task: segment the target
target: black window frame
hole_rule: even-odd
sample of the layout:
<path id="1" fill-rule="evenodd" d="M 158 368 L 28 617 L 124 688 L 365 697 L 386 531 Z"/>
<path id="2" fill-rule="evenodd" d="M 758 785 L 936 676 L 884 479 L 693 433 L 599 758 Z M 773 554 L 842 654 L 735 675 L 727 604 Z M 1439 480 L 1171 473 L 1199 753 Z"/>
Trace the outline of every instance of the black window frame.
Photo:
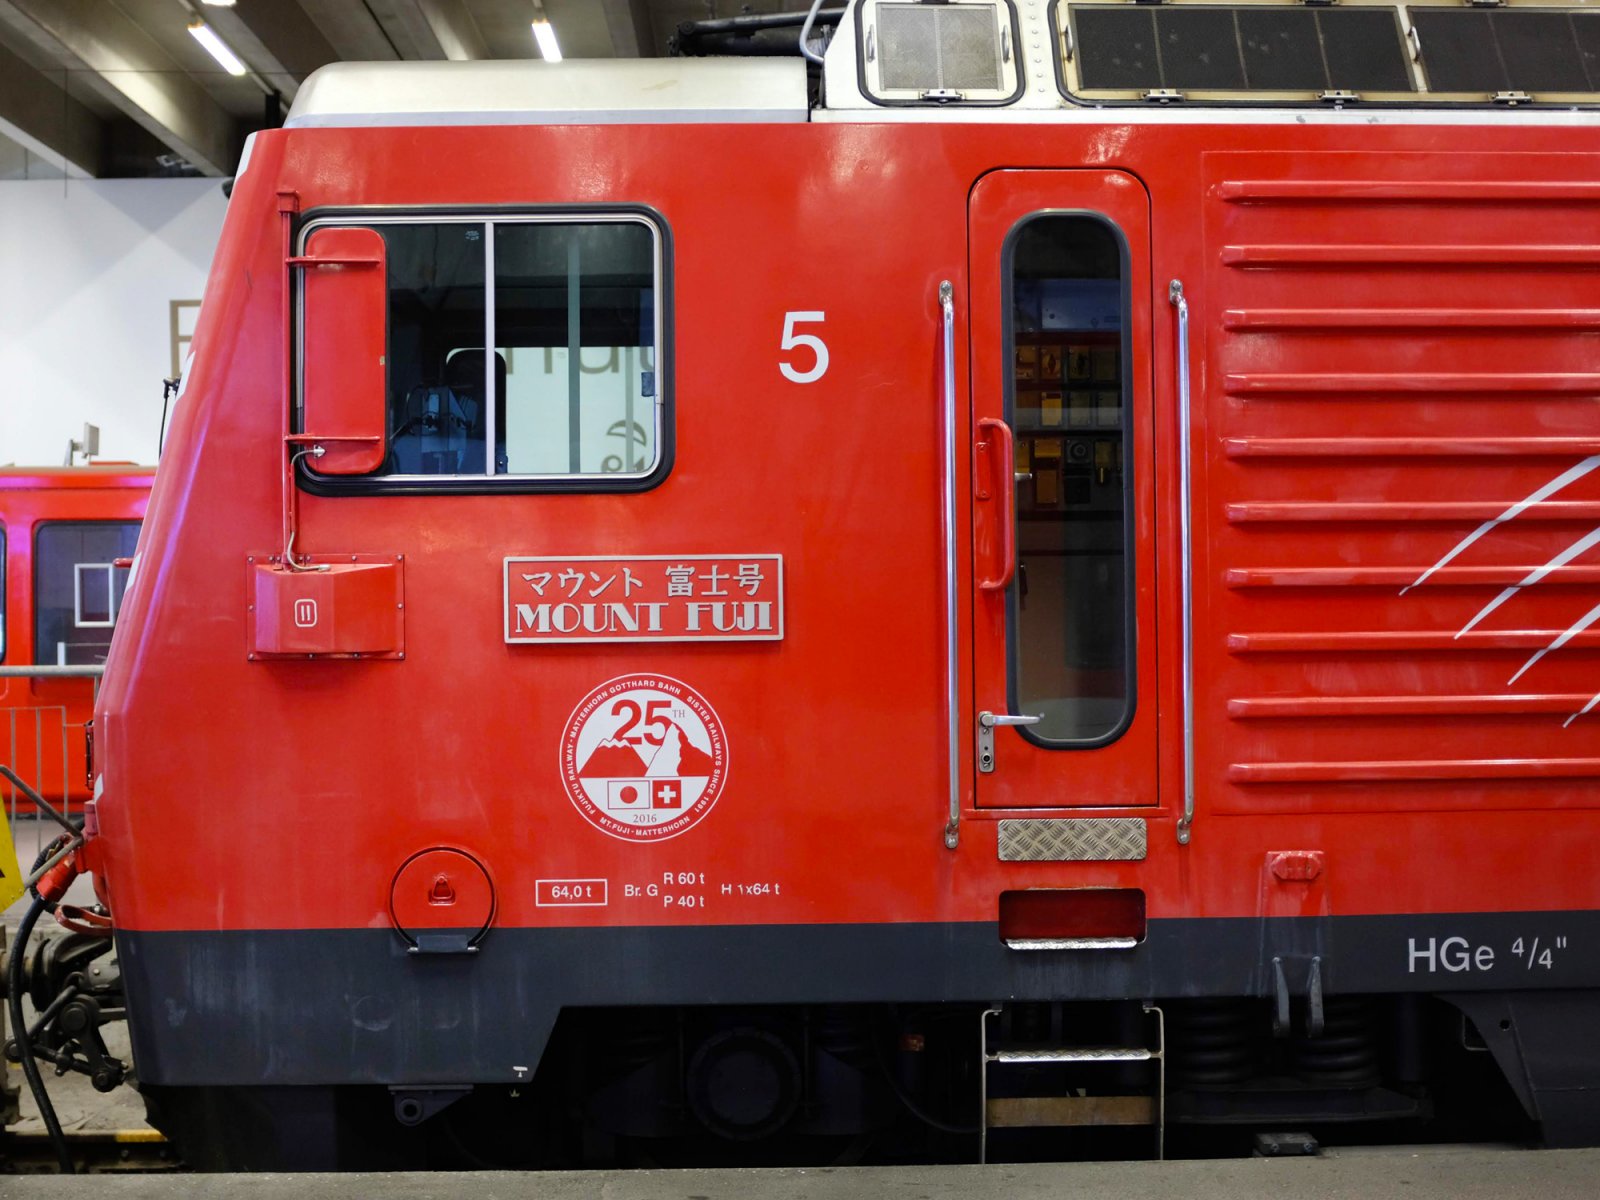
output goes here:
<path id="1" fill-rule="evenodd" d="M 1065 739 L 1044 737 L 1033 726 L 1016 726 L 1017 731 L 1025 740 L 1045 750 L 1097 750 L 1118 741 L 1130 730 L 1138 710 L 1137 549 L 1135 510 L 1134 399 L 1131 252 L 1124 230 L 1108 214 L 1086 209 L 1039 209 L 1020 217 L 1007 233 L 1001 248 L 1003 371 L 1003 418 L 1010 429 L 1016 430 L 1014 295 L 1016 247 L 1025 228 L 1036 220 L 1067 217 L 1088 219 L 1103 226 L 1115 241 L 1119 259 L 1119 301 L 1121 308 L 1121 432 L 1123 443 L 1124 668 L 1126 684 L 1124 713 L 1116 725 L 1096 738 Z M 1020 673 L 1020 582 L 1014 577 L 1006 594 L 1006 690 L 1009 712 L 1024 713 L 1019 693 Z"/>
<path id="2" fill-rule="evenodd" d="M 670 475 L 675 463 L 675 320 L 672 229 L 662 213 L 650 205 L 625 203 L 589 204 L 454 206 L 333 206 L 310 209 L 298 217 L 293 232 L 294 253 L 301 254 L 310 231 L 317 226 L 362 227 L 396 221 L 420 222 L 429 218 L 514 222 L 520 217 L 580 223 L 585 216 L 636 218 L 652 228 L 660 254 L 659 292 L 654 299 L 660 316 L 660 345 L 656 347 L 655 385 L 662 411 L 656 462 L 648 474 L 611 477 L 602 475 L 546 476 L 508 474 L 395 479 L 378 475 L 337 476 L 318 474 L 301 459 L 294 468 L 298 489 L 316 496 L 373 496 L 638 493 L 655 489 Z M 292 429 L 303 432 L 303 287 L 297 271 L 292 298 L 293 327 L 292 395 L 283 401 L 291 405 Z"/>
<path id="3" fill-rule="evenodd" d="M 45 530 L 62 526 L 78 528 L 95 527 L 121 527 L 131 525 L 136 531 L 135 543 L 142 530 L 143 517 L 127 518 L 51 518 L 35 522 L 30 530 L 31 541 L 32 577 L 30 581 L 30 600 L 32 627 L 30 631 L 32 643 L 32 666 L 53 665 L 40 662 L 40 623 L 42 607 L 40 603 L 40 575 L 42 568 L 42 556 L 40 552 L 40 538 Z M 120 607 L 114 604 L 110 624 L 102 627 L 114 635 Z M 131 582 L 132 570 L 130 566 L 127 570 Z"/>

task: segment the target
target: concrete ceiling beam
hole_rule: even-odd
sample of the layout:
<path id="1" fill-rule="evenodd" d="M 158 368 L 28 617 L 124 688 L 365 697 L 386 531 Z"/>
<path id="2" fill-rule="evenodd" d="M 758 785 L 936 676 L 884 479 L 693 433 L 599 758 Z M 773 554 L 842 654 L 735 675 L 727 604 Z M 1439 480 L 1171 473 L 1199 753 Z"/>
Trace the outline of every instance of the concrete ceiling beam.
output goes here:
<path id="1" fill-rule="evenodd" d="M 542 10 L 554 29 L 564 58 L 578 59 L 649 56 L 650 52 L 648 23 L 640 30 L 637 25 L 637 11 L 643 11 L 643 4 L 634 0 L 542 0 Z M 530 20 L 536 13 L 529 11 Z"/>
<path id="2" fill-rule="evenodd" d="M 342 57 L 297 0 L 238 0 L 233 8 L 207 7 L 200 13 L 221 38 L 279 92 L 286 102 L 292 100 L 299 83 L 320 66 L 339 61 Z"/>
<path id="3" fill-rule="evenodd" d="M 0 20 L 45 52 L 85 86 L 109 102 L 206 175 L 231 175 L 242 142 L 236 122 L 187 72 L 118 8 L 104 0 L 0 0 Z"/>
<path id="4" fill-rule="evenodd" d="M 463 0 L 367 0 L 368 6 L 401 57 L 410 60 L 441 60 L 464 61 L 489 58 L 488 46 Z"/>
<path id="5" fill-rule="evenodd" d="M 102 169 L 104 126 L 98 117 L 68 93 L 66 74 L 54 79 L 0 46 L 0 133 L 73 177 L 95 177 Z"/>
<path id="6" fill-rule="evenodd" d="M 653 26 L 648 3 L 644 0 L 602 0 L 604 15 L 615 56 L 621 58 L 654 57 Z"/>

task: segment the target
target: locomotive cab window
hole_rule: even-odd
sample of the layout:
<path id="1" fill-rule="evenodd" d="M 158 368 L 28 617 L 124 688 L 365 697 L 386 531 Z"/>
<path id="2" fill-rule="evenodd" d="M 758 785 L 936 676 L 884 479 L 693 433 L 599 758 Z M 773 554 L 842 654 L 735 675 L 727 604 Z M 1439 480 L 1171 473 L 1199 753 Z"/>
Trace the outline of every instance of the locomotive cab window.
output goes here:
<path id="1" fill-rule="evenodd" d="M 140 526 L 138 521 L 121 522 L 49 522 L 38 527 L 34 542 L 34 598 L 35 618 L 34 663 L 41 665 L 90 665 L 104 663 L 129 575 L 127 567 L 117 565 L 117 560 L 131 558 L 135 550 Z"/>
<path id="2" fill-rule="evenodd" d="M 1022 733 L 1046 745 L 1091 746 L 1113 741 L 1128 724 L 1133 711 L 1133 667 L 1130 451 L 1129 307 L 1123 241 L 1113 226 L 1096 215 L 1051 214 L 1032 217 L 1011 233 L 1006 250 L 1011 364 L 1007 415 L 1016 435 L 1018 573 L 1012 590 L 1010 630 L 1012 711 L 1042 714 L 1043 720 Z"/>
<path id="3" fill-rule="evenodd" d="M 483 218 L 318 219 L 302 233 L 302 246 L 315 228 L 336 225 L 372 229 L 384 239 L 387 302 L 386 439 L 381 465 L 368 475 L 320 482 L 341 488 L 441 485 L 449 489 L 546 485 L 600 489 L 650 481 L 664 466 L 665 415 L 658 354 L 662 341 L 662 235 L 652 222 L 629 213 Z M 302 323 L 319 319 L 313 303 L 301 315 Z"/>

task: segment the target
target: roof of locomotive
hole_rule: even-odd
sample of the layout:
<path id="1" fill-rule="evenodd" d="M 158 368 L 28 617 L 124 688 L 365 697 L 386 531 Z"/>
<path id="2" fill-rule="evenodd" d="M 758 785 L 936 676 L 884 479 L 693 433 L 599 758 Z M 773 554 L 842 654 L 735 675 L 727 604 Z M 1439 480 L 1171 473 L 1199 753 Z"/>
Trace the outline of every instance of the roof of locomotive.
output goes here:
<path id="1" fill-rule="evenodd" d="M 319 68 L 301 85 L 285 123 L 285 127 L 726 122 L 804 122 L 808 115 L 806 69 L 802 59 L 731 59 L 689 60 L 673 59 L 581 60 L 549 64 L 521 61 L 338 63 Z"/>
<path id="2" fill-rule="evenodd" d="M 1295 81 L 1250 84 L 1262 48 L 1240 41 L 1237 62 L 1210 62 L 1210 41 L 1139 25 L 1159 18 L 1237 21 L 1257 10 L 1280 22 L 1301 7 L 1281 0 L 1168 0 L 1154 17 L 1146 0 L 944 0 L 930 6 L 880 0 L 849 0 L 824 53 L 819 104 L 808 95 L 808 64 L 799 57 L 710 57 L 616 60 L 335 63 L 315 71 L 300 88 L 285 124 L 294 127 L 927 121 L 931 122 L 1365 124 L 1592 124 L 1600 117 L 1600 70 L 1591 70 L 1565 25 L 1531 27 L 1525 18 L 1584 15 L 1586 36 L 1600 34 L 1600 12 L 1583 9 L 1591 0 L 1523 0 L 1502 15 L 1521 23 L 1504 34 L 1553 61 L 1542 68 L 1520 67 L 1496 84 L 1479 79 L 1462 66 L 1460 0 L 1356 0 L 1308 17 L 1320 32 L 1308 41 L 1306 27 L 1276 50 Z M 1179 86 L 1189 75 L 1154 63 L 1204 58 L 1206 85 Z M 1318 48 L 1321 37 L 1339 40 L 1339 53 Z M 1361 68 L 1325 65 L 1354 56 Z M 1165 46 L 1162 56 L 1150 54 L 1152 36 Z M 1472 26 L 1480 40 L 1502 35 Z M 1222 45 L 1238 40 L 1230 24 Z"/>

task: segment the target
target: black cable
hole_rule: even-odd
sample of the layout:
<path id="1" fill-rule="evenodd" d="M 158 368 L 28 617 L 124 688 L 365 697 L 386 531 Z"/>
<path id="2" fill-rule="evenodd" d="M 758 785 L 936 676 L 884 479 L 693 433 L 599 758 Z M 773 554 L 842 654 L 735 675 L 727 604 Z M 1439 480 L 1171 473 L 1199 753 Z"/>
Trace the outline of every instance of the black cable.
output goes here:
<path id="1" fill-rule="evenodd" d="M 15 943 L 10 952 L 8 967 L 8 1000 L 10 1016 L 14 1031 L 14 1040 L 25 1076 L 44 1123 L 62 1174 L 74 1175 L 74 1164 L 60 1124 L 43 1082 L 34 1053 L 22 1007 L 24 950 L 36 923 L 46 909 L 45 901 L 36 897 L 24 916 L 17 930 Z"/>
<path id="2" fill-rule="evenodd" d="M 959 1125 L 941 1119 L 923 1109 L 906 1091 L 895 1077 L 885 1055 L 881 1038 L 874 1028 L 868 1035 L 872 1045 L 875 1059 L 885 1082 L 902 1105 L 917 1119 L 937 1130 L 948 1133 L 962 1135 L 977 1134 L 981 1131 L 978 1125 Z"/>
<path id="3" fill-rule="evenodd" d="M 164 437 L 168 416 L 170 399 L 177 393 L 180 380 L 180 376 L 163 380 L 163 409 L 158 439 L 158 461 L 164 449 Z"/>

